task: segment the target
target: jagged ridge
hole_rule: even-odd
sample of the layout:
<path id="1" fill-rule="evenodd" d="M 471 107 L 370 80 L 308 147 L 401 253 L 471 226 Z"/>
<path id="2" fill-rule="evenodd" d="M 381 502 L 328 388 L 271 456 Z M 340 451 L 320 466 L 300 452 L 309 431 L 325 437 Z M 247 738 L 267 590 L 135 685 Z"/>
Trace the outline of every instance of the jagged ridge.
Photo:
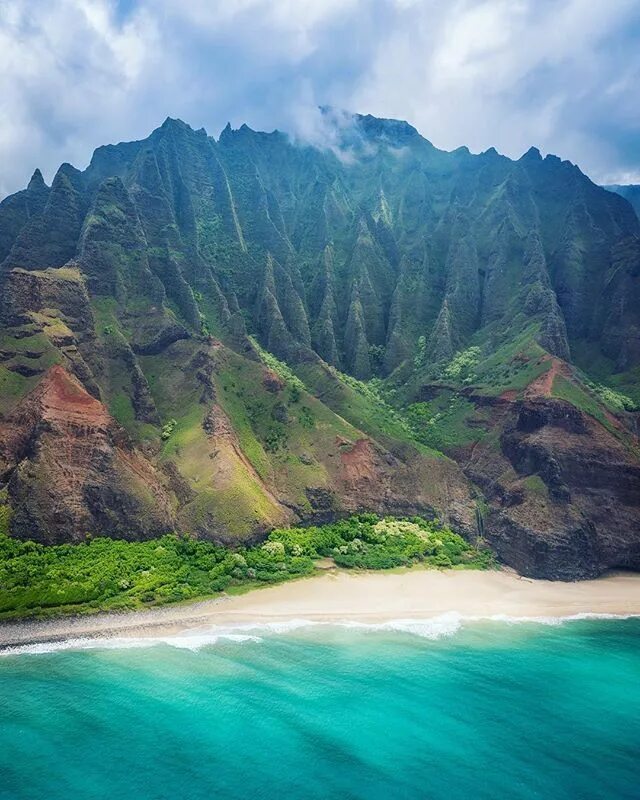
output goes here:
<path id="1" fill-rule="evenodd" d="M 528 374 L 522 363 L 543 365 L 542 353 L 619 378 L 626 387 L 640 363 L 640 224 L 627 201 L 594 185 L 574 165 L 532 149 L 516 162 L 490 151 L 476 156 L 464 148 L 448 153 L 438 150 L 406 123 L 367 116 L 334 115 L 342 151 L 295 145 L 282 133 L 225 128 L 218 141 L 170 118 L 146 140 L 98 148 L 84 173 L 63 164 L 49 189 L 37 170 L 26 189 L 0 203 L 0 243 L 3 339 L 0 354 L 0 411 L 7 420 L 52 364 L 59 363 L 118 419 L 148 462 L 161 464 L 170 477 L 171 524 L 183 523 L 204 536 L 250 535 L 284 518 L 363 507 L 424 509 L 458 518 L 461 526 L 471 532 L 475 490 L 448 459 L 435 459 L 421 448 L 415 434 L 371 394 L 344 381 L 332 366 L 360 379 L 383 378 L 404 406 L 428 394 L 443 397 L 442 377 L 458 353 L 470 347 L 478 351 L 490 384 L 477 387 L 478 397 L 513 392 L 520 402 L 523 386 L 511 391 L 509 370 Z M 302 406 L 291 383 L 278 401 L 263 386 L 254 366 L 263 358 L 246 334 L 255 334 L 264 348 L 293 366 L 307 383 Z M 221 395 L 229 406 L 219 405 L 238 436 L 224 468 L 209 469 L 218 455 L 202 426 Z M 372 453 L 371 488 L 349 489 L 331 464 L 344 447 Z M 312 453 L 321 417 L 339 451 Z M 386 473 L 407 471 L 407 481 L 421 481 L 415 504 Z M 619 420 L 633 464 L 634 421 L 629 414 Z M 163 423 L 175 417 L 178 431 L 163 445 L 158 434 Z M 591 556 L 591 572 L 617 560 L 614 547 L 610 557 Z M 494 530 L 515 529 L 501 505 Z M 211 474 L 226 475 L 225 497 Z M 227 503 L 239 503 L 243 510 L 234 520 Z M 14 530 L 29 535 L 18 512 Z M 441 448 L 460 459 L 456 442 Z M 466 391 L 455 378 L 446 391 Z M 580 373 L 570 372 L 568 382 L 580 386 Z M 485 496 L 501 504 L 485 485 Z M 580 517 L 592 524 L 586 507 Z"/>

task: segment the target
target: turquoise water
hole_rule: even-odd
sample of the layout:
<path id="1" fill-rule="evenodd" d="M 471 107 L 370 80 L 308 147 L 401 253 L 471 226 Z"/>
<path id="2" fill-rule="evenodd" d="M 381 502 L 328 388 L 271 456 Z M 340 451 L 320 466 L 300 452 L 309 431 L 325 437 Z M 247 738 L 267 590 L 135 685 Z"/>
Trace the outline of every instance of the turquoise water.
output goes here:
<path id="1" fill-rule="evenodd" d="M 34 654 L 14 654 L 0 658 L 0 798 L 75 798 L 202 799 L 223 798 L 466 798 L 546 798 L 579 800 L 640 797 L 640 620 L 575 621 L 556 626 L 538 624 L 474 623 L 444 638 L 431 639 L 401 631 L 315 627 L 233 641 L 221 639 L 192 650 L 161 643 L 145 648 L 80 649 Z"/>

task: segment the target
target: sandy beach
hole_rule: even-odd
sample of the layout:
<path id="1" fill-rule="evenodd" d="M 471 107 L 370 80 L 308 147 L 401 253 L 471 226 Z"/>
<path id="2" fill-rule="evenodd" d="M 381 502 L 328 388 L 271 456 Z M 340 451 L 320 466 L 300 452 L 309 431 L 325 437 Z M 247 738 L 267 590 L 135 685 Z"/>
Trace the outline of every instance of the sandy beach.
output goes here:
<path id="1" fill-rule="evenodd" d="M 583 614 L 619 615 L 623 616 L 640 615 L 640 574 L 614 573 L 596 580 L 568 583 L 526 579 L 511 572 L 441 571 L 416 570 L 402 573 L 352 573 L 337 571 L 311 578 L 258 590 L 242 595 L 136 612 L 108 613 L 43 621 L 8 622 L 0 624 L 0 648 L 89 637 L 153 637 L 178 635 L 188 630 L 214 626 L 228 627 L 250 623 L 281 623 L 297 619 L 319 622 L 346 622 L 383 623 L 395 620 L 426 620 L 449 613 L 458 613 L 462 618 L 531 617 L 559 618 Z"/>

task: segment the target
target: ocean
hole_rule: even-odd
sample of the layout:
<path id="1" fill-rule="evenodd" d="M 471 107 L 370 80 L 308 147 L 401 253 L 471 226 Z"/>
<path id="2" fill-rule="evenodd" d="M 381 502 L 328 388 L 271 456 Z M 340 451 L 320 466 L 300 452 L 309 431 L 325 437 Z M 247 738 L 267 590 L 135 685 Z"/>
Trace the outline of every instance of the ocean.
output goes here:
<path id="1" fill-rule="evenodd" d="M 471 622 L 448 615 L 430 622 L 403 621 L 378 626 L 293 624 L 209 631 L 158 641 L 75 642 L 71 644 L 23 648 L 0 656 L 0 798 L 32 800 L 135 798 L 141 800 L 300 798 L 477 800 L 483 798 L 576 800 L 640 798 L 640 619 L 601 619 Z"/>

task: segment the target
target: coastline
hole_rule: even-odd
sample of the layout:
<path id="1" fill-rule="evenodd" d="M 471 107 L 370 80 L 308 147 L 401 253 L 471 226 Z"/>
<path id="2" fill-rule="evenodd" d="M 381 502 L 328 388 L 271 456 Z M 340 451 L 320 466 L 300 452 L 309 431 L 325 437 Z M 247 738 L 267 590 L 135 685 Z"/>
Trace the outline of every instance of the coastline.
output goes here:
<path id="1" fill-rule="evenodd" d="M 302 620 L 312 623 L 346 623 L 383 624 L 398 620 L 427 621 L 450 613 L 468 619 L 560 619 L 584 615 L 621 616 L 640 616 L 640 574 L 621 572 L 609 574 L 594 580 L 566 583 L 524 578 L 511 571 L 458 571 L 414 570 L 401 573 L 331 571 L 323 575 L 254 590 L 245 594 L 139 611 L 109 613 L 44 620 L 25 620 L 0 623 L 0 649 L 80 639 L 130 638 L 147 639 L 176 636 L 195 629 L 219 627 L 224 629 L 286 623 Z"/>

